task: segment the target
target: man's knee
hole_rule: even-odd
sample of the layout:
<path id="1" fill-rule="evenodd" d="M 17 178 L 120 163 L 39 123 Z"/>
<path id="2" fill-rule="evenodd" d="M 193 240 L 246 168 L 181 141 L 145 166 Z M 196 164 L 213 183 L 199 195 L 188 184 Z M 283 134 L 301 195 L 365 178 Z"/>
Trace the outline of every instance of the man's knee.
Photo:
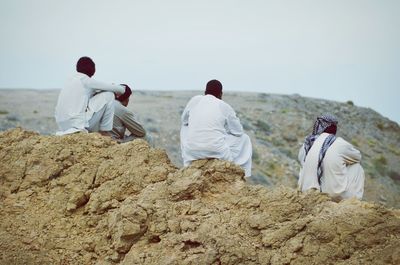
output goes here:
<path id="1" fill-rule="evenodd" d="M 105 98 L 104 99 L 108 104 L 108 102 L 112 102 L 115 98 L 115 96 L 113 92 L 110 92 L 106 91 L 108 92 L 104 92 L 100 93 L 103 95 L 101 96 Z"/>
<path id="2" fill-rule="evenodd" d="M 106 92 L 101 92 L 93 96 L 92 101 L 108 103 L 113 101 L 115 98 L 115 96 L 113 92 L 105 91 Z"/>
<path id="3" fill-rule="evenodd" d="M 108 92 L 102 92 L 95 95 L 89 100 L 89 104 L 88 104 L 90 111 L 91 109 L 94 113 L 95 112 L 99 111 L 102 107 L 106 106 L 110 106 L 113 104 L 115 96 L 114 97 L 114 93 L 110 92 L 106 91 Z"/>

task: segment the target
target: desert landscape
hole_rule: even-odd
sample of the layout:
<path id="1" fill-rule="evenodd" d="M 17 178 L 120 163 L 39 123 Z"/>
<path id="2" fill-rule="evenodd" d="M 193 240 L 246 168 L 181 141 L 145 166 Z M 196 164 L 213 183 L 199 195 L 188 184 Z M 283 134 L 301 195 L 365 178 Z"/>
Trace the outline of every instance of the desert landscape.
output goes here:
<path id="1" fill-rule="evenodd" d="M 335 114 L 339 119 L 338 135 L 350 142 L 362 152 L 362 165 L 366 173 L 365 200 L 377 202 L 390 207 L 400 207 L 400 128 L 398 124 L 380 115 L 372 109 L 357 107 L 350 101 L 342 103 L 320 99 L 305 98 L 298 95 L 282 95 L 259 93 L 244 93 L 227 91 L 222 98 L 234 108 L 241 121 L 246 132 L 251 138 L 253 146 L 253 168 L 251 182 L 269 186 L 277 186 L 281 185 L 296 188 L 299 166 L 297 159 L 298 151 L 306 136 L 312 129 L 313 122 L 318 115 L 328 112 Z M 180 123 L 180 115 L 189 99 L 193 96 L 202 93 L 202 91 L 134 91 L 129 106 L 145 128 L 152 141 L 151 146 L 165 149 L 174 166 L 182 167 L 179 139 Z M 46 135 L 54 135 L 57 130 L 57 126 L 54 119 L 54 111 L 59 90 L 0 90 L 0 132 L 11 128 L 20 127 Z"/>
<path id="2" fill-rule="evenodd" d="M 54 135 L 57 129 L 53 116 L 58 90 L 0 90 L 0 208 L 1 212 L 0 233 L 0 264 L 260 264 L 400 264 L 400 175 L 400 128 L 398 124 L 383 117 L 371 109 L 358 107 L 351 102 L 336 102 L 292 95 L 228 92 L 223 97 L 236 111 L 253 143 L 253 174 L 250 180 L 244 181 L 242 169 L 228 162 L 216 160 L 200 160 L 182 169 L 179 144 L 180 114 L 189 99 L 201 91 L 134 91 L 130 106 L 149 134 L 152 143 L 141 140 L 120 144 L 97 134 L 77 134 L 60 137 Z M 327 195 L 312 191 L 303 193 L 296 190 L 298 171 L 297 153 L 304 138 L 310 132 L 315 116 L 329 111 L 339 117 L 339 134 L 360 150 L 363 156 L 362 164 L 366 173 L 365 195 L 362 202 L 352 199 L 334 203 Z"/>

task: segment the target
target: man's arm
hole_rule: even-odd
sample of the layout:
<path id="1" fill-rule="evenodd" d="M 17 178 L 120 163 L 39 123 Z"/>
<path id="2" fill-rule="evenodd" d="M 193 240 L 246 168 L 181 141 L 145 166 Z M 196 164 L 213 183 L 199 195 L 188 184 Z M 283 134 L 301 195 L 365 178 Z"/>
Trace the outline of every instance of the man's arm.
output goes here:
<path id="1" fill-rule="evenodd" d="M 123 115 L 121 118 L 123 124 L 131 133 L 133 135 L 137 137 L 143 137 L 146 135 L 146 131 L 145 130 L 135 119 L 133 112 L 132 112 L 129 110 L 127 110 Z"/>
<path id="2" fill-rule="evenodd" d="M 225 112 L 227 117 L 226 124 L 226 129 L 228 133 L 233 135 L 236 136 L 241 136 L 243 133 L 243 128 L 238 117 L 237 117 L 235 112 L 229 105 L 225 103 L 224 106 L 224 112 Z"/>
<path id="3" fill-rule="evenodd" d="M 360 163 L 361 161 L 361 155 L 360 151 L 354 148 L 353 145 L 343 139 L 342 138 L 340 142 L 341 146 L 341 154 L 343 157 L 346 164 L 350 165 L 356 163 Z"/>
<path id="4" fill-rule="evenodd" d="M 84 85 L 91 88 L 96 90 L 109 91 L 116 93 L 124 93 L 125 91 L 125 87 L 121 85 L 111 84 L 98 81 L 97 81 L 92 78 L 88 78 L 83 80 Z"/>
<path id="5" fill-rule="evenodd" d="M 188 126 L 189 112 L 189 103 L 185 108 L 181 116 L 181 122 L 182 126 Z"/>
<path id="6" fill-rule="evenodd" d="M 298 160 L 302 167 L 304 164 L 304 163 L 306 155 L 304 144 L 302 144 L 301 148 L 299 150 L 298 156 Z"/>
<path id="7" fill-rule="evenodd" d="M 181 124 L 184 126 L 188 126 L 189 116 L 190 111 L 194 105 L 196 105 L 201 98 L 203 96 L 195 96 L 188 102 L 181 116 Z"/>

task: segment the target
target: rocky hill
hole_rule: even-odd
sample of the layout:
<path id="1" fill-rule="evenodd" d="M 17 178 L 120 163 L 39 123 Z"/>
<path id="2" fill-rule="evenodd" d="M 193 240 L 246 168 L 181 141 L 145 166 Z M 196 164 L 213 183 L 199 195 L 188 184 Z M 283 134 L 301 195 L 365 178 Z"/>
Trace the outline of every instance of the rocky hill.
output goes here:
<path id="1" fill-rule="evenodd" d="M 279 95 L 259 93 L 238 93 L 226 92 L 223 99 L 229 103 L 237 112 L 244 126 L 246 132 L 250 135 L 253 145 L 253 175 L 251 181 L 270 187 L 282 185 L 295 188 L 297 183 L 299 164 L 297 160 L 297 153 L 305 137 L 311 130 L 314 120 L 318 115 L 328 112 L 335 114 L 339 119 L 339 127 L 338 134 L 350 142 L 360 150 L 363 156 L 362 164 L 366 173 L 364 200 L 378 202 L 389 207 L 400 208 L 400 128 L 398 124 L 380 115 L 373 110 L 355 106 L 351 101 L 345 102 L 337 102 L 319 99 L 305 98 L 298 95 Z M 149 92 L 134 91 L 129 107 L 133 109 L 146 129 L 152 141 L 152 146 L 165 149 L 173 164 L 179 168 L 182 164 L 179 145 L 180 115 L 185 105 L 192 96 L 201 93 L 201 91 Z M 0 90 L 0 130 L 4 130 L 18 126 L 45 134 L 54 134 L 57 128 L 54 119 L 54 108 L 58 94 L 57 90 Z"/>
<path id="2" fill-rule="evenodd" d="M 199 160 L 187 168 L 180 169 L 171 163 L 165 151 L 152 148 L 142 139 L 120 145 L 97 134 L 77 134 L 61 137 L 41 135 L 18 128 L 0 133 L 0 264 L 351 264 L 400 264 L 400 210 L 390 210 L 379 204 L 349 200 L 338 203 L 331 201 L 326 195 L 315 192 L 302 193 L 287 187 L 270 188 L 259 185 L 250 185 L 243 180 L 243 171 L 232 163 L 216 160 Z"/>

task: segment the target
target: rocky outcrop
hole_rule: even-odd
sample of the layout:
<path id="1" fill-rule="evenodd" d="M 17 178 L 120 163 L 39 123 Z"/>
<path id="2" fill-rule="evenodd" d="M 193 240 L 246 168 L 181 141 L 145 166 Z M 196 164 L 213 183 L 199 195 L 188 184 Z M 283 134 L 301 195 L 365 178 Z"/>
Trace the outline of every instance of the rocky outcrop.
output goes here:
<path id="1" fill-rule="evenodd" d="M 384 117 L 372 109 L 355 106 L 352 101 L 342 102 L 303 97 L 299 95 L 282 95 L 262 93 L 248 93 L 225 91 L 223 100 L 229 103 L 236 111 L 243 125 L 245 132 L 249 134 L 253 145 L 253 165 L 251 182 L 271 187 L 282 185 L 289 187 L 296 188 L 299 169 L 299 163 L 297 159 L 298 151 L 306 135 L 310 133 L 316 116 L 327 112 L 335 114 L 339 120 L 338 135 L 353 144 L 363 154 L 361 163 L 364 169 L 366 179 L 364 196 L 365 200 L 377 202 L 388 207 L 400 208 L 400 128 L 398 124 Z M 180 115 L 189 99 L 203 91 L 135 91 L 129 106 L 146 129 L 148 135 L 152 140 L 153 146 L 165 149 L 172 163 L 178 167 L 182 166 L 179 137 L 180 123 Z M 57 127 L 53 114 L 59 90 L 20 90 L 0 90 L 0 131 L 19 126 L 45 134 L 55 134 Z"/>
<path id="2" fill-rule="evenodd" d="M 336 115 L 339 120 L 338 135 L 354 145 L 363 154 L 361 163 L 364 169 L 366 179 L 364 197 L 367 201 L 373 201 L 389 207 L 400 208 L 400 128 L 398 124 L 384 117 L 372 109 L 355 106 L 352 101 L 342 102 L 303 97 L 299 95 L 282 95 L 262 93 L 247 93 L 226 91 L 222 99 L 229 103 L 236 111 L 243 125 L 245 132 L 249 134 L 253 145 L 253 164 L 251 182 L 271 187 L 282 185 L 296 188 L 299 169 L 299 163 L 297 159 L 298 151 L 306 135 L 310 133 L 317 115 L 328 112 Z M 135 91 L 128 107 L 132 109 L 141 123 L 146 128 L 147 134 L 154 146 L 165 149 L 172 163 L 178 167 L 182 166 L 182 161 L 180 149 L 180 115 L 190 98 L 194 95 L 204 93 L 200 91 Z M 45 134 L 55 134 L 57 127 L 53 114 L 59 90 L 20 90 L 0 90 L 0 131 L 19 126 Z"/>
<path id="3" fill-rule="evenodd" d="M 301 193 L 288 187 L 268 188 L 258 185 L 248 185 L 243 178 L 243 170 L 228 162 L 216 160 L 199 160 L 187 168 L 177 169 L 163 150 L 150 148 L 146 141 L 138 140 L 120 145 L 97 134 L 76 134 L 62 137 L 44 136 L 19 129 L 0 133 L 0 264 L 313 264 L 400 264 L 400 212 L 375 204 L 353 200 L 346 200 L 339 203 L 333 202 L 326 195 L 315 192 Z"/>

